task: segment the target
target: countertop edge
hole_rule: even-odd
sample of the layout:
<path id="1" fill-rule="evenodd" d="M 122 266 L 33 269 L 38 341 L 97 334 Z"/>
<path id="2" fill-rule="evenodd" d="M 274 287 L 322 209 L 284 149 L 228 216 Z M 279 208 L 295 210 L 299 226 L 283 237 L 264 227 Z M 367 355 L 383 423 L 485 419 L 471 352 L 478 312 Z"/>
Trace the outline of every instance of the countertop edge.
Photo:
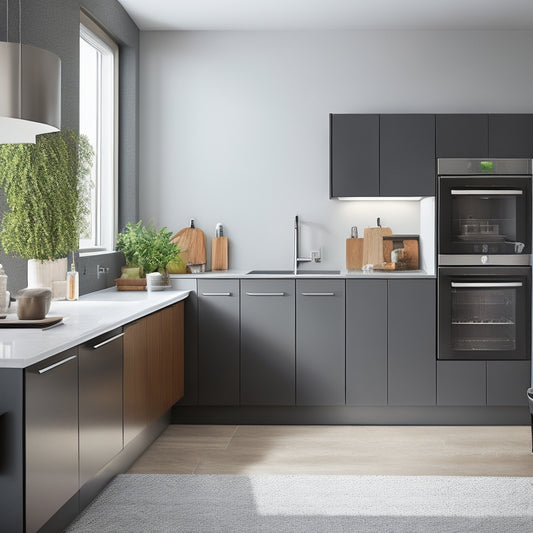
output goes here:
<path id="1" fill-rule="evenodd" d="M 77 346 L 89 340 L 132 322 L 159 310 L 184 300 L 188 297 L 190 290 L 170 290 L 159 293 L 161 297 L 156 300 L 150 301 L 140 309 L 136 309 L 130 313 L 124 314 L 103 324 L 97 324 L 80 332 L 72 332 L 70 336 L 64 334 L 68 321 L 63 325 L 46 332 L 46 336 L 53 335 L 58 340 L 51 345 L 41 349 L 37 348 L 35 355 L 20 357 L 2 357 L 0 351 L 0 370 L 4 368 L 19 369 L 25 369 L 50 357 Z M 9 338 L 14 339 L 30 331 L 42 332 L 41 329 L 32 330 L 24 329 L 8 329 L 2 330 L 10 333 Z M 115 287 L 82 296 L 79 302 L 74 302 L 83 305 L 83 301 L 90 301 L 98 293 L 108 293 L 116 291 Z M 48 316 L 54 316 L 54 301 Z M 3 338 L 0 342 L 0 350 L 5 342 Z M 113 303 L 112 299 L 107 303 Z"/>

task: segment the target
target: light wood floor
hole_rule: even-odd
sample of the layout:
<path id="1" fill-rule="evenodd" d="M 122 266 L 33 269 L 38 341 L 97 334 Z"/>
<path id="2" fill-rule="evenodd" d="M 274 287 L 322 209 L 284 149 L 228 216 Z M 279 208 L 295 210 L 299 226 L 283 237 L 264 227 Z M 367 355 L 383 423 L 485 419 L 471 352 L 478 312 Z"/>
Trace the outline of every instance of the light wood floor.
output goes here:
<path id="1" fill-rule="evenodd" d="M 274 426 L 195 425 L 171 425 L 131 467 L 128 473 L 263 474 L 349 474 L 372 475 L 456 475 L 479 476 L 533 476 L 533 455 L 531 451 L 531 430 L 528 426 Z"/>

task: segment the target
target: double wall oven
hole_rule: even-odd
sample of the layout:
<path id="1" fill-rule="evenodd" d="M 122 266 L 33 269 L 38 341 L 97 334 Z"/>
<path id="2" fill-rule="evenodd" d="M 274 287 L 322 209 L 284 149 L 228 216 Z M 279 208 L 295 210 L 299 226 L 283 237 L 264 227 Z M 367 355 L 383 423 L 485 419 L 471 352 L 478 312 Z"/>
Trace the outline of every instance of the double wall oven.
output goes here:
<path id="1" fill-rule="evenodd" d="M 531 261 L 532 161 L 521 159 L 506 160 L 452 159 L 439 159 L 438 164 L 438 257 L 439 271 L 438 294 L 439 307 L 438 316 L 438 359 L 486 360 L 493 359 L 499 360 L 531 359 Z"/>

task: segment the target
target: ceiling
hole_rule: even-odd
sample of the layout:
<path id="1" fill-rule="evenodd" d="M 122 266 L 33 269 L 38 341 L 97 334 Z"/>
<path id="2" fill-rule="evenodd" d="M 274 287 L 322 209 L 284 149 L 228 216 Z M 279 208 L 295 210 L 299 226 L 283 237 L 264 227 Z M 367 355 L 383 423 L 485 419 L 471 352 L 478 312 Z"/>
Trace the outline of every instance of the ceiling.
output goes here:
<path id="1" fill-rule="evenodd" d="M 533 29 L 533 0 L 147 0 L 118 0 L 130 15 L 141 30 L 285 30 L 350 29 L 373 30 L 379 29 L 398 30 L 447 30 L 452 29 L 465 30 L 480 29 L 523 30 Z"/>

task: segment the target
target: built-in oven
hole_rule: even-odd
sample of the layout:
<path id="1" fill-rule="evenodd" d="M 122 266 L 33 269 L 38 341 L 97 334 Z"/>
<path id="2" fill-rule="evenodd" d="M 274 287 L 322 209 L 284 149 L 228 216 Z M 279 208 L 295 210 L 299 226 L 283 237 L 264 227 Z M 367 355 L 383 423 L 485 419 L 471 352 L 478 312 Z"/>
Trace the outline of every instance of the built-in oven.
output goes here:
<path id="1" fill-rule="evenodd" d="M 439 267 L 438 286 L 439 309 L 438 314 L 438 359 L 479 360 L 510 360 L 531 359 L 531 267 L 482 267 Z"/>
<path id="2" fill-rule="evenodd" d="M 438 159 L 438 265 L 530 265 L 531 244 L 532 176 L 532 161 L 528 159 L 495 159 L 491 160 L 469 159 Z"/>

